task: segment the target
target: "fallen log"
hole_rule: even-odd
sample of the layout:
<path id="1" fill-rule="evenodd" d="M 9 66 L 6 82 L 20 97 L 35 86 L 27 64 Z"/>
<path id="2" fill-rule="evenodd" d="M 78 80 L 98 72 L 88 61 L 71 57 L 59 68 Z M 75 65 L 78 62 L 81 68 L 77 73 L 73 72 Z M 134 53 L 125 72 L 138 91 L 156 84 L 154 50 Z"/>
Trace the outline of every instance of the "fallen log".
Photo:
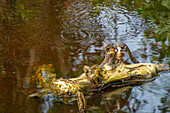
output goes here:
<path id="1" fill-rule="evenodd" d="M 160 64 L 142 63 L 138 63 L 138 61 L 132 57 L 132 56 L 128 47 L 123 43 L 118 43 L 114 44 L 108 44 L 102 49 L 106 50 L 105 54 L 105 58 L 103 62 L 99 65 L 94 65 L 90 67 L 88 66 L 84 66 L 84 73 L 76 78 L 59 79 L 55 79 L 55 77 L 52 77 L 52 80 L 43 79 L 39 79 L 40 83 L 43 84 L 47 84 L 43 86 L 42 85 L 42 90 L 40 92 L 30 95 L 30 97 L 36 97 L 34 96 L 43 97 L 47 95 L 54 95 L 55 97 L 59 97 L 72 96 L 77 94 L 77 92 L 86 92 L 103 89 L 109 86 L 117 87 L 121 87 L 126 85 L 126 84 L 130 85 L 131 84 L 138 84 L 146 82 L 146 81 L 151 79 L 156 76 L 158 76 L 158 72 L 165 71 L 169 70 L 169 66 L 166 64 Z M 122 57 L 126 51 L 127 52 L 129 53 L 129 56 L 132 61 L 133 62 L 138 64 L 131 64 L 127 65 L 122 62 Z M 41 72 L 42 71 L 40 71 L 39 76 Z"/>

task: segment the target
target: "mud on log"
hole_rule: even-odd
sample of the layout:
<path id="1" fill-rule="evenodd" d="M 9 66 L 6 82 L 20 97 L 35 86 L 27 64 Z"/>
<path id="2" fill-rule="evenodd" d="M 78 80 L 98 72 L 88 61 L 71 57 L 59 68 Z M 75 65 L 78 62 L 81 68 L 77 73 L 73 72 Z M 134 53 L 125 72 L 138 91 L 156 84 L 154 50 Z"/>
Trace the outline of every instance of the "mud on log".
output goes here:
<path id="1" fill-rule="evenodd" d="M 82 92 L 86 92 L 103 89 L 109 86 L 116 87 L 120 87 L 133 84 L 133 85 L 138 84 L 140 84 L 151 80 L 156 76 L 158 76 L 158 72 L 169 70 L 169 66 L 166 64 L 160 64 L 142 63 L 138 63 L 139 62 L 134 58 L 133 58 L 131 53 L 129 49 L 126 44 L 125 44 L 121 42 L 112 44 L 107 44 L 101 49 L 105 49 L 105 57 L 103 62 L 99 65 L 94 65 L 90 67 L 88 66 L 84 66 L 84 73 L 76 78 L 60 79 L 55 79 L 55 76 L 49 83 L 49 80 L 43 79 L 39 80 L 41 84 L 45 84 L 40 92 L 30 95 L 30 97 L 39 96 L 37 97 L 42 97 L 48 95 L 53 95 L 57 97 L 70 96 L 82 93 Z M 128 52 L 130 58 L 133 63 L 137 63 L 137 64 L 131 64 L 127 65 L 122 62 L 122 57 L 126 51 L 127 52 Z M 78 102 L 81 103 L 81 101 Z"/>

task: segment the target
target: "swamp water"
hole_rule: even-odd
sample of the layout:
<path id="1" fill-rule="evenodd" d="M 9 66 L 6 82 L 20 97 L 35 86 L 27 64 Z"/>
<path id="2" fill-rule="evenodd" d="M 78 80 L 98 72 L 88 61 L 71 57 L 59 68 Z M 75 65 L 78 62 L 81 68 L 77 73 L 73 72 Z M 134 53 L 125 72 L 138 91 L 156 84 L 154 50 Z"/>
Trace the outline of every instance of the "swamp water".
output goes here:
<path id="1" fill-rule="evenodd" d="M 134 0 L 106 0 L 104 1 L 98 0 L 31 0 L 27 1 L 21 0 L 1 0 L 0 3 L 0 112 L 5 113 L 37 113 L 42 112 L 47 113 L 73 113 L 78 112 L 77 104 L 76 101 L 66 104 L 58 101 L 54 98 L 48 97 L 41 99 L 29 98 L 28 95 L 37 90 L 37 85 L 28 79 L 34 74 L 36 68 L 45 64 L 51 64 L 55 68 L 55 72 L 58 78 L 62 77 L 65 78 L 75 77 L 83 73 L 83 69 L 84 65 L 100 64 L 102 61 L 105 53 L 100 49 L 105 43 L 110 42 L 121 41 L 127 44 L 135 58 L 142 63 L 165 63 L 170 64 L 169 59 L 170 45 L 169 47 L 170 35 L 170 20 L 170 6 L 168 0 L 161 0 L 157 1 L 151 0 L 142 0 L 138 1 Z M 163 72 L 152 82 L 136 87 L 126 87 L 118 89 L 109 88 L 99 93 L 96 93 L 87 99 L 87 112 L 106 113 L 104 112 L 133 113 L 143 113 L 147 112 L 156 113 L 163 113 L 170 112 L 170 71 Z M 123 61 L 127 63 L 131 63 L 126 53 Z"/>

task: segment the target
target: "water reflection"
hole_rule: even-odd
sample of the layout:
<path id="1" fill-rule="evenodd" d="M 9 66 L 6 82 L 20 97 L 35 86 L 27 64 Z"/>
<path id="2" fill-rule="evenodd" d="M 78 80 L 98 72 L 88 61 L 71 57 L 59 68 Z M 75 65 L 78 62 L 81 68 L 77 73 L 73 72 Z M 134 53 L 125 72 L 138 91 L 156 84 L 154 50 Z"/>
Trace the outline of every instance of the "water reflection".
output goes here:
<path id="1" fill-rule="evenodd" d="M 97 92 L 90 96 L 84 97 L 86 98 L 87 106 L 87 112 L 95 111 L 98 112 L 107 112 L 109 113 L 117 111 L 122 111 L 121 109 L 124 107 L 129 109 L 124 110 L 127 112 L 132 110 L 127 103 L 128 100 L 131 93 L 131 87 L 123 87 L 125 88 L 115 89 L 107 89 L 103 92 Z M 49 112 L 47 111 L 52 111 L 54 112 L 55 110 L 63 112 L 78 112 L 78 108 L 77 107 L 73 109 L 74 106 L 76 106 L 76 102 L 74 101 L 68 104 L 65 104 L 59 103 L 57 99 L 53 97 L 48 96 L 44 98 L 44 102 L 41 107 L 41 110 L 45 113 Z M 72 109 L 66 109 L 69 111 L 62 110 L 61 106 L 69 107 Z"/>
<path id="2" fill-rule="evenodd" d="M 27 96 L 30 88 L 36 89 L 36 84 L 29 84 L 29 78 L 32 74 L 33 67 L 45 64 L 54 64 L 57 76 L 65 78 L 70 77 L 75 77 L 82 73 L 82 69 L 84 65 L 100 64 L 104 55 L 100 48 L 105 42 L 113 42 L 116 40 L 120 40 L 126 43 L 131 50 L 134 57 L 141 62 L 149 62 L 154 61 L 157 63 L 170 63 L 169 60 L 169 16 L 170 14 L 167 0 L 153 1 L 155 0 L 143 0 L 139 1 L 133 0 L 126 0 L 116 1 L 108 0 L 104 1 L 96 0 L 56 0 L 43 0 L 17 1 L 2 0 L 0 6 L 0 87 L 0 102 L 0 112 L 39 112 L 43 104 L 42 100 L 36 99 L 28 99 Z M 165 112 L 169 110 L 169 91 L 168 80 L 169 71 L 165 74 L 162 72 L 160 78 L 149 84 L 139 87 L 132 88 L 129 98 L 125 103 L 130 105 L 127 107 L 120 107 L 121 110 L 127 112 L 141 112 L 149 110 L 151 112 Z M 55 103 L 50 109 L 56 109 L 50 112 L 55 112 L 59 109 L 64 112 L 78 112 L 75 103 L 67 105 L 59 103 Z M 105 112 L 111 108 L 105 108 L 103 99 L 97 106 L 96 110 Z M 125 54 L 124 60 L 129 63 L 131 63 Z M 116 106 L 111 102 L 113 108 Z M 94 108 L 88 108 L 93 111 Z M 154 88 L 159 87 L 159 90 Z"/>

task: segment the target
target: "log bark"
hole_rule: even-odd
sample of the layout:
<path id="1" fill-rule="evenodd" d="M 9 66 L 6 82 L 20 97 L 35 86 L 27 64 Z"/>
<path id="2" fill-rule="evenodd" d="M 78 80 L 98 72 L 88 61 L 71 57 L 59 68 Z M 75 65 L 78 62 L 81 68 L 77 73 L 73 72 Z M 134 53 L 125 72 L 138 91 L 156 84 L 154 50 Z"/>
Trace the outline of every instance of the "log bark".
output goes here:
<path id="1" fill-rule="evenodd" d="M 166 64 L 160 64 L 142 63 L 138 63 L 137 59 L 133 60 L 133 61 L 138 64 L 131 64 L 127 65 L 122 62 L 122 57 L 125 52 L 129 52 L 131 51 L 123 48 L 127 48 L 127 46 L 122 44 L 117 43 L 119 44 L 107 44 L 105 48 L 103 49 L 106 49 L 104 61 L 99 65 L 94 65 L 90 67 L 88 66 L 84 66 L 84 73 L 79 76 L 75 78 L 62 79 L 55 79 L 53 73 L 53 77 L 47 79 L 51 79 L 53 80 L 39 79 L 39 80 L 41 84 L 45 84 L 40 92 L 30 95 L 30 97 L 38 96 L 41 97 L 48 95 L 53 95 L 57 97 L 70 96 L 76 95 L 79 92 L 88 92 L 96 90 L 100 90 L 110 86 L 115 87 L 121 87 L 126 85 L 135 84 L 140 84 L 146 82 L 150 80 L 156 76 L 158 76 L 158 72 L 169 70 L 169 66 Z M 37 71 L 37 75 L 41 75 L 42 73 L 40 68 L 38 73 Z M 130 52 L 130 56 L 132 60 L 133 58 Z"/>

